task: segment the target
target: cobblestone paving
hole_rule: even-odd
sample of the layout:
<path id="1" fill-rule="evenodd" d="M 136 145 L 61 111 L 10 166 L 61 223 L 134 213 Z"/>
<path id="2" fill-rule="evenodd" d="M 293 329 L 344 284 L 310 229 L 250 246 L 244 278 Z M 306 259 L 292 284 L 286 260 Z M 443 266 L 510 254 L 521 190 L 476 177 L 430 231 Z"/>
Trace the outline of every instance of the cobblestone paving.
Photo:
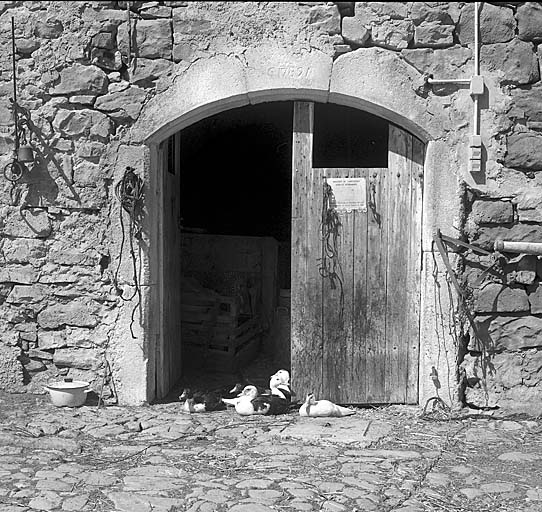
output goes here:
<path id="1" fill-rule="evenodd" d="M 542 511 L 542 455 L 542 421 L 524 418 L 506 419 L 480 415 L 437 421 L 421 418 L 418 407 L 361 408 L 353 417 L 321 419 L 301 418 L 294 412 L 285 416 L 241 418 L 233 411 L 191 415 L 180 413 L 178 403 L 133 408 L 85 406 L 73 409 L 52 407 L 47 397 L 0 394 L 0 512 L 53 511 L 189 512 L 346 511 Z"/>

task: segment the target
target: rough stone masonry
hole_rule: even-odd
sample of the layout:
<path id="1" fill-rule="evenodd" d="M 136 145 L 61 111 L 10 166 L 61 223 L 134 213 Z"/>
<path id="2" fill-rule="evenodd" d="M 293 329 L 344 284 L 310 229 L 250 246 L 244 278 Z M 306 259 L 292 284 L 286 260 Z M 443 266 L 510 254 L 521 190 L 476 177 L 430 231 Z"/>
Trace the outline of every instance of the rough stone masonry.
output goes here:
<path id="1" fill-rule="evenodd" d="M 16 62 L 20 106 L 29 110 L 34 128 L 32 142 L 38 159 L 15 187 L 0 176 L 0 388 L 12 391 L 41 391 L 43 383 L 62 376 L 88 380 L 97 389 L 107 359 L 124 402 L 130 402 L 130 380 L 124 377 L 126 343 L 135 343 L 119 332 L 118 324 L 125 308 L 113 284 L 113 273 L 119 248 L 118 207 L 112 189 L 127 161 L 147 158 L 139 145 L 131 146 L 130 131 L 154 97 L 168 90 L 194 66 L 221 55 L 242 57 L 249 51 L 276 46 L 293 53 L 308 49 L 326 55 L 336 63 L 366 55 L 401 63 L 420 79 L 415 94 L 439 102 L 449 119 L 446 157 L 456 164 L 440 171 L 455 183 L 454 199 L 442 206 L 451 222 L 437 227 L 471 243 L 491 249 L 493 240 L 540 241 L 542 232 L 542 122 L 540 68 L 542 53 L 542 6 L 536 2 L 484 3 L 480 14 L 481 66 L 488 90 L 482 105 L 481 122 L 485 164 L 483 181 L 469 175 L 464 155 L 472 107 L 469 95 L 456 86 L 428 86 L 425 77 L 447 78 L 468 77 L 472 74 L 474 4 L 457 2 L 129 2 L 131 27 L 129 31 L 126 2 L 108 1 L 0 1 L 0 167 L 9 163 L 14 145 L 11 57 L 11 17 L 15 18 Z M 460 392 L 456 399 L 479 405 L 506 405 L 530 410 L 542 401 L 542 261 L 535 256 L 508 255 L 504 258 L 479 257 L 467 252 L 457 258 L 457 266 L 483 339 L 475 338 L 456 308 L 449 312 L 457 329 L 452 335 L 450 372 Z M 269 68 L 269 79 L 295 79 L 295 69 Z M 425 197 L 426 212 L 439 212 L 439 197 Z M 121 274 L 120 285 L 130 290 L 129 271 Z M 442 272 L 438 277 L 442 290 L 447 284 Z"/>

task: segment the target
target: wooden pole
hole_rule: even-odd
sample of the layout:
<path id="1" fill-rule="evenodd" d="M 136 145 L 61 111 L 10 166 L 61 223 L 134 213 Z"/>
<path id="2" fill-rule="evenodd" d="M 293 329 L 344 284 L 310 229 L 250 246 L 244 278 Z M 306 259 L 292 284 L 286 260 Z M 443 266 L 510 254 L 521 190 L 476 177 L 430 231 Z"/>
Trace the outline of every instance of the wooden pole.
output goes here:
<path id="1" fill-rule="evenodd" d="M 542 243 L 528 242 L 520 242 L 508 241 L 496 240 L 494 244 L 494 250 L 501 252 L 510 252 L 527 254 L 538 255 L 542 255 Z"/>

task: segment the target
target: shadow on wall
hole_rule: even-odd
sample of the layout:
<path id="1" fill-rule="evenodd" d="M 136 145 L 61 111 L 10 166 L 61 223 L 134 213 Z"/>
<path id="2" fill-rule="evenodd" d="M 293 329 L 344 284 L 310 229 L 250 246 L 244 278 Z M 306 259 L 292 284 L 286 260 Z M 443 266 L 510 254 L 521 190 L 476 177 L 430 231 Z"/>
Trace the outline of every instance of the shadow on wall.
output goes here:
<path id="1" fill-rule="evenodd" d="M 30 113 L 26 108 L 16 105 L 19 121 L 23 128 L 27 129 L 37 142 L 32 145 L 34 152 L 34 162 L 22 175 L 20 180 L 16 182 L 14 188 L 19 184 L 26 184 L 26 191 L 24 195 L 23 204 L 28 207 L 34 206 L 41 207 L 55 202 L 59 193 L 59 187 L 48 169 L 52 166 L 64 181 L 71 194 L 68 198 L 80 203 L 81 199 L 73 184 L 73 176 L 68 176 L 64 168 L 58 161 L 58 152 L 52 148 L 51 141 L 55 133 L 53 132 L 48 136 L 32 121 Z M 12 196 L 13 206 L 20 205 L 23 193 L 19 188 Z"/>

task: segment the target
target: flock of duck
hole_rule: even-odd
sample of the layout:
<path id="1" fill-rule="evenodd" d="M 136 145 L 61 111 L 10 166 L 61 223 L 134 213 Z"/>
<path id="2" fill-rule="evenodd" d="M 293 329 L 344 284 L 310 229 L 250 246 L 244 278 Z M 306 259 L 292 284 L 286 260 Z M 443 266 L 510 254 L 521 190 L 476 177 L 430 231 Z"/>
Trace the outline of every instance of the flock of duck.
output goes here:
<path id="1" fill-rule="evenodd" d="M 182 411 L 189 413 L 195 413 L 224 410 L 228 407 L 234 407 L 236 412 L 241 416 L 262 415 L 278 415 L 290 412 L 296 405 L 291 399 L 295 395 L 290 386 L 290 373 L 282 368 L 270 377 L 268 390 L 249 383 L 245 385 L 238 383 L 230 390 L 219 390 L 202 393 L 193 392 L 189 388 L 185 388 L 179 398 L 182 403 Z M 309 393 L 299 409 L 299 415 L 305 417 L 342 417 L 355 414 L 355 410 L 338 405 L 328 400 L 316 400 L 314 393 Z"/>

